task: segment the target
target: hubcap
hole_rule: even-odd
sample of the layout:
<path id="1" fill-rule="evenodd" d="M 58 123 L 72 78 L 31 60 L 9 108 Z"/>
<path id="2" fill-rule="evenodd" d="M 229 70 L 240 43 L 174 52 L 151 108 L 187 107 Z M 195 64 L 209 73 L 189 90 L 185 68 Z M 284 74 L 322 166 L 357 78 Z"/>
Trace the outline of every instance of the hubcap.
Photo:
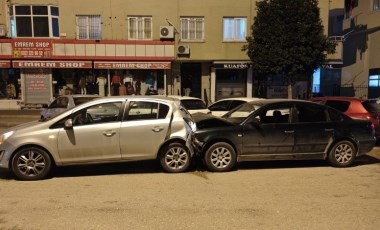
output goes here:
<path id="1" fill-rule="evenodd" d="M 349 145 L 345 144 L 342 144 L 338 146 L 335 151 L 335 160 L 336 158 L 337 162 L 342 163 L 342 164 L 347 163 L 352 159 L 353 155 L 353 150 Z"/>
<path id="2" fill-rule="evenodd" d="M 211 162 L 215 168 L 224 168 L 228 166 L 231 162 L 232 158 L 231 152 L 228 149 L 224 148 L 216 148 L 211 154 Z"/>
<path id="3" fill-rule="evenodd" d="M 17 165 L 19 172 L 26 176 L 35 176 L 40 174 L 45 168 L 45 159 L 41 154 L 31 151 L 29 151 L 24 153 L 18 158 Z"/>
<path id="4" fill-rule="evenodd" d="M 183 168 L 186 164 L 188 160 L 188 156 L 186 150 L 180 147 L 176 147 L 174 148 L 170 148 L 170 149 L 166 154 L 165 158 L 165 162 L 167 166 L 173 169 L 179 169 Z"/>

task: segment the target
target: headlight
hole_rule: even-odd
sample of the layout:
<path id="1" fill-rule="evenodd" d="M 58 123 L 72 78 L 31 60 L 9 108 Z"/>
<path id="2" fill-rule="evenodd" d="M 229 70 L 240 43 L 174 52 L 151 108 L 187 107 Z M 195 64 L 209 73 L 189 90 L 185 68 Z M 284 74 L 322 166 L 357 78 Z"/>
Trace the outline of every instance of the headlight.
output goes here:
<path id="1" fill-rule="evenodd" d="M 5 133 L 1 135 L 0 136 L 0 145 L 14 133 L 13 131 L 10 131 Z"/>

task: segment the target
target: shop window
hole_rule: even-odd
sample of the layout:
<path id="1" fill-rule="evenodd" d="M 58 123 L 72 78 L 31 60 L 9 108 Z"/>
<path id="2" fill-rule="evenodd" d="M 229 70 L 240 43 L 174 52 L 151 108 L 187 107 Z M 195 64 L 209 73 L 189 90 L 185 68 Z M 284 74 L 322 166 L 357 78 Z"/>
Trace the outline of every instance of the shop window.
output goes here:
<path id="1" fill-rule="evenodd" d="M 370 76 L 369 77 L 369 87 L 380 87 L 380 75 L 372 75 Z"/>
<path id="2" fill-rule="evenodd" d="M 380 0 L 373 0 L 373 10 L 380 10 Z"/>
<path id="3" fill-rule="evenodd" d="M 224 18 L 223 19 L 223 41 L 246 41 L 247 22 L 247 18 L 232 18 L 228 17 Z"/>
<path id="4" fill-rule="evenodd" d="M 9 10 L 10 14 L 10 29 L 12 37 L 33 37 L 38 38 L 59 37 L 59 8 L 55 6 L 47 5 L 12 5 Z"/>
<path id="5" fill-rule="evenodd" d="M 204 39 L 204 18 L 202 17 L 184 17 L 180 19 L 181 21 L 181 40 L 184 41 L 203 41 Z"/>
<path id="6" fill-rule="evenodd" d="M 77 39 L 86 40 L 100 40 L 101 38 L 101 19 L 100 15 L 77 15 L 76 18 L 76 25 Z"/>
<path id="7" fill-rule="evenodd" d="M 133 16 L 129 16 L 131 17 L 128 17 L 128 39 L 131 40 L 152 40 L 152 17 Z"/>

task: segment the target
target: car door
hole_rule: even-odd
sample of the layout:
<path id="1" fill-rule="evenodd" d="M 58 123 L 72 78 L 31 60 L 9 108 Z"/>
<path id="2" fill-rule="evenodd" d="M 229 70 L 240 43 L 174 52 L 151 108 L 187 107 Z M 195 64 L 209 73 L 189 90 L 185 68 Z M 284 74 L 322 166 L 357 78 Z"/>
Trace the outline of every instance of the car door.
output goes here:
<path id="1" fill-rule="evenodd" d="M 295 144 L 294 153 L 298 155 L 298 158 L 322 158 L 323 154 L 326 150 L 328 145 L 332 140 L 336 127 L 336 123 L 332 121 L 328 120 L 328 111 L 325 106 L 321 106 L 317 104 L 304 103 L 300 103 L 295 105 L 295 110 L 296 115 L 294 120 L 295 136 Z"/>
<path id="2" fill-rule="evenodd" d="M 127 103 L 128 106 L 124 115 L 120 133 L 120 143 L 121 155 L 123 159 L 137 160 L 140 159 L 155 159 L 161 145 L 164 141 L 168 133 L 172 110 L 168 104 L 160 103 L 152 101 L 136 100 L 129 100 Z"/>
<path id="3" fill-rule="evenodd" d="M 97 162 L 116 161 L 121 159 L 119 143 L 120 129 L 121 122 L 119 116 L 119 111 L 114 110 L 107 114 L 104 114 L 104 110 L 102 108 L 107 107 L 116 106 L 120 109 L 122 102 L 110 103 L 112 102 L 99 104 L 82 109 L 72 114 L 73 129 L 61 130 L 58 135 L 58 145 L 59 155 L 63 163 L 86 162 Z M 96 113 L 101 112 L 101 115 Z"/>
<path id="4" fill-rule="evenodd" d="M 251 118 L 244 126 L 244 130 L 242 140 L 242 154 L 249 158 L 274 159 L 286 159 L 293 154 L 294 140 L 294 127 L 289 121 L 290 105 L 284 104 L 286 105 L 278 105 L 259 111 L 258 114 Z M 275 114 L 279 114 L 279 117 L 275 118 Z"/>

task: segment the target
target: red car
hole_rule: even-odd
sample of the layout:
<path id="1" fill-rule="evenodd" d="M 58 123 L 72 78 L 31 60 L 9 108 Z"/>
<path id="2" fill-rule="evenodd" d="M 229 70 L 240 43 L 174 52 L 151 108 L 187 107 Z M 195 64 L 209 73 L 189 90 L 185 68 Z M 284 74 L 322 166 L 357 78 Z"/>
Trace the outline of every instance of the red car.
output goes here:
<path id="1" fill-rule="evenodd" d="M 339 96 L 335 97 L 316 97 L 309 100 L 321 103 L 336 109 L 342 112 L 351 117 L 356 118 L 367 119 L 371 120 L 371 121 L 374 126 L 376 139 L 379 141 L 380 139 L 380 105 L 375 101 L 377 100 L 355 98 L 351 97 L 342 97 Z"/>

